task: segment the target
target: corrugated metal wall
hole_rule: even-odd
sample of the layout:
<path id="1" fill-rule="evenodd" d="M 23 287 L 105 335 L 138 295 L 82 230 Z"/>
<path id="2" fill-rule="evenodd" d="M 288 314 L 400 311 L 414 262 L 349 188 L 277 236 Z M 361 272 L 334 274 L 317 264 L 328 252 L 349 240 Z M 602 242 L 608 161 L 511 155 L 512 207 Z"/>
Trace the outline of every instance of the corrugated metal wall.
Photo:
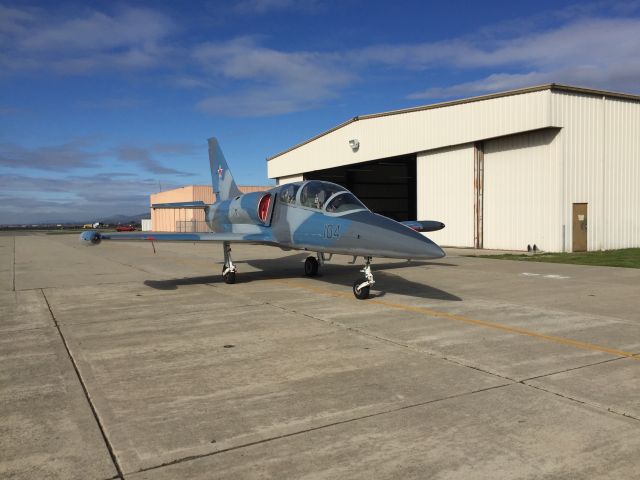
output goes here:
<path id="1" fill-rule="evenodd" d="M 438 220 L 444 222 L 446 226 L 442 231 L 427 233 L 429 237 L 437 243 L 446 246 L 473 247 L 474 236 L 474 149 L 473 143 L 459 146 L 420 153 L 417 158 L 417 204 L 418 220 Z"/>
<path id="2" fill-rule="evenodd" d="M 552 95 L 552 114 L 555 122 L 561 122 L 564 127 L 558 137 L 558 148 L 555 154 L 560 162 L 564 163 L 563 222 L 566 228 L 565 250 L 571 250 L 572 232 L 572 203 L 588 203 L 588 250 L 622 248 L 640 245 L 640 222 L 638 213 L 640 176 L 640 102 L 559 92 Z"/>
<path id="3" fill-rule="evenodd" d="M 547 129 L 541 131 L 511 136 L 484 142 L 484 204 L 483 247 L 489 249 L 526 250 L 527 245 L 536 244 L 540 249 L 548 251 L 557 251 L 561 249 L 562 229 L 560 205 L 561 177 L 561 166 L 550 154 L 550 145 L 558 134 L 558 129 Z"/>
<path id="4" fill-rule="evenodd" d="M 195 220 L 194 215 L 196 211 L 191 209 L 151 209 L 151 213 L 152 227 L 153 231 L 162 232 L 162 231 L 171 232 L 176 231 L 176 222 L 181 221 Z M 151 195 L 150 200 L 150 204 L 164 203 L 185 202 L 194 200 L 194 186 L 186 186 L 180 188 L 159 192 Z"/>
<path id="5" fill-rule="evenodd" d="M 605 136 L 606 154 L 605 160 L 606 164 L 603 217 L 603 249 L 636 247 L 640 246 L 640 103 L 635 103 L 613 99 L 607 99 L 606 104 Z"/>
<path id="6" fill-rule="evenodd" d="M 558 149 L 552 152 L 563 166 L 563 175 L 564 181 L 561 187 L 564 196 L 561 202 L 563 213 L 561 224 L 565 226 L 566 232 L 564 250 L 572 251 L 572 203 L 588 203 L 588 235 L 587 242 L 589 251 L 603 249 L 602 224 L 604 165 L 604 99 L 595 97 L 569 93 L 554 93 L 552 99 L 552 116 L 564 126 L 558 137 Z"/>
<path id="7" fill-rule="evenodd" d="M 203 209 L 186 209 L 182 208 L 160 209 L 155 209 L 151 208 L 151 219 L 153 231 L 162 232 L 160 231 L 171 232 L 178 231 L 178 221 L 184 227 L 186 223 L 192 223 L 200 228 L 204 228 L 205 217 Z M 150 197 L 150 204 L 182 202 L 201 201 L 210 204 L 215 203 L 215 195 L 212 190 L 212 186 L 202 185 L 192 185 L 153 194 Z M 267 190 L 273 187 L 267 186 L 239 186 L 240 191 L 244 193 Z"/>
<path id="8" fill-rule="evenodd" d="M 300 147 L 268 161 L 268 177 L 279 178 L 311 171 L 424 151 L 553 126 L 550 122 L 549 104 L 550 90 L 545 90 L 443 107 L 364 119 L 349 124 Z M 357 139 L 361 145 L 355 153 L 349 146 L 350 139 Z"/>

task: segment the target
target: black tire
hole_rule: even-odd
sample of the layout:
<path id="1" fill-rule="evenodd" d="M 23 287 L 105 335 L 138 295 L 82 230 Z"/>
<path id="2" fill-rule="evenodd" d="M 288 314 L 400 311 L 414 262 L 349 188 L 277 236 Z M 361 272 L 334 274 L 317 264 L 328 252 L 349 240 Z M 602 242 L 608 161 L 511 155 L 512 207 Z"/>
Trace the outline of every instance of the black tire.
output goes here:
<path id="1" fill-rule="evenodd" d="M 362 288 L 358 288 L 362 283 L 366 281 L 366 278 L 356 280 L 353 284 L 353 291 L 354 295 L 357 299 L 361 300 L 368 299 L 370 291 L 370 286 L 368 285 Z"/>
<path id="2" fill-rule="evenodd" d="M 225 283 L 230 284 L 234 284 L 236 281 L 236 272 L 234 272 L 230 271 L 225 274 L 223 268 L 223 279 Z"/>
<path id="3" fill-rule="evenodd" d="M 316 276 L 318 273 L 319 265 L 317 259 L 314 257 L 310 256 L 306 258 L 304 265 L 304 272 L 306 276 L 311 276 L 309 277 Z"/>

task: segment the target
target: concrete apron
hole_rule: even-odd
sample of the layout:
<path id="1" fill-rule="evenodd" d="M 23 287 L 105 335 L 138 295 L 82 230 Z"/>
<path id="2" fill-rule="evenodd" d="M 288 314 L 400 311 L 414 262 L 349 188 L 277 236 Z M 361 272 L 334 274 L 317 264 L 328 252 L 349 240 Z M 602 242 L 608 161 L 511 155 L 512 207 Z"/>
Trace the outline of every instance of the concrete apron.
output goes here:
<path id="1" fill-rule="evenodd" d="M 225 285 L 219 278 L 221 251 L 215 246 L 162 244 L 155 256 L 147 244 L 122 244 L 80 249 L 74 236 L 32 236 L 16 238 L 15 293 L 12 268 L 1 269 L 2 387 L 2 456 L 0 474 L 12 477 L 109 478 L 121 473 L 127 478 L 424 478 L 518 478 L 538 476 L 605 478 L 637 472 L 640 447 L 639 360 L 614 353 L 639 353 L 639 318 L 633 315 L 632 274 L 621 269 L 599 269 L 595 279 L 589 269 L 452 257 L 408 267 L 402 262 L 376 261 L 374 301 L 356 301 L 349 290 L 358 270 L 341 259 L 314 279 L 301 278 L 303 255 L 255 246 L 233 247 L 240 269 L 237 285 Z M 13 265 L 13 248 L 0 248 L 0 265 Z M 598 295 L 598 308 L 590 308 L 588 293 Z M 572 281 L 544 277 L 549 272 Z"/>

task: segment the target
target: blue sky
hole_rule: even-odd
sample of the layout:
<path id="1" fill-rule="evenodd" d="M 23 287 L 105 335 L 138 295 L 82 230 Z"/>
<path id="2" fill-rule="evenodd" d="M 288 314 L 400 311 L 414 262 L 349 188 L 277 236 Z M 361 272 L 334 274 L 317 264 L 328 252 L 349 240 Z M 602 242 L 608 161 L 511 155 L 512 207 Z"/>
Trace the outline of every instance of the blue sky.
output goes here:
<path id="1" fill-rule="evenodd" d="M 268 184 L 264 159 L 356 115 L 396 109 L 549 82 L 640 93 L 640 1 L 561 2 L 557 1 L 409 1 L 381 2 L 358 0 L 326 1 L 281 0 L 105 2 L 0 2 L 0 224 L 99 219 L 108 215 L 142 213 L 147 207 L 149 193 L 181 185 L 210 183 L 205 139 L 217 135 L 239 184 Z"/>

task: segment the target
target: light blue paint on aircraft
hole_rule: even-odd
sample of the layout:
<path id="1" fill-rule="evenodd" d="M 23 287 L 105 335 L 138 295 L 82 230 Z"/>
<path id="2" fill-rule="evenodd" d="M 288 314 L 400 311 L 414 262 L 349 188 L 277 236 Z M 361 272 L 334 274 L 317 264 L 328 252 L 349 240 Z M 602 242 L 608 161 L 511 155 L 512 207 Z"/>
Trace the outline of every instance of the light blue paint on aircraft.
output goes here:
<path id="1" fill-rule="evenodd" d="M 328 182 L 312 180 L 281 185 L 267 191 L 242 194 L 235 182 L 217 140 L 212 137 L 209 141 L 209 156 L 213 189 L 216 194 L 216 202 L 210 206 L 200 202 L 183 202 L 151 205 L 155 208 L 200 208 L 204 210 L 207 223 L 212 232 L 204 233 L 165 233 L 147 232 L 125 233 L 105 233 L 90 231 L 81 233 L 81 241 L 88 245 L 96 245 L 105 240 L 187 241 L 202 241 L 219 242 L 223 244 L 224 258 L 223 277 L 226 283 L 234 283 L 237 270 L 231 259 L 231 243 L 250 243 L 276 246 L 284 249 L 304 250 L 317 253 L 305 260 L 305 275 L 316 276 L 320 267 L 333 253 L 365 258 L 364 276 L 354 282 L 353 289 L 355 296 L 360 299 L 367 298 L 374 281 L 370 265 L 372 257 L 398 258 L 419 260 L 441 258 L 445 255 L 441 248 L 421 233 L 443 229 L 444 223 L 433 221 L 398 222 L 370 211 L 351 192 L 339 185 Z"/>

